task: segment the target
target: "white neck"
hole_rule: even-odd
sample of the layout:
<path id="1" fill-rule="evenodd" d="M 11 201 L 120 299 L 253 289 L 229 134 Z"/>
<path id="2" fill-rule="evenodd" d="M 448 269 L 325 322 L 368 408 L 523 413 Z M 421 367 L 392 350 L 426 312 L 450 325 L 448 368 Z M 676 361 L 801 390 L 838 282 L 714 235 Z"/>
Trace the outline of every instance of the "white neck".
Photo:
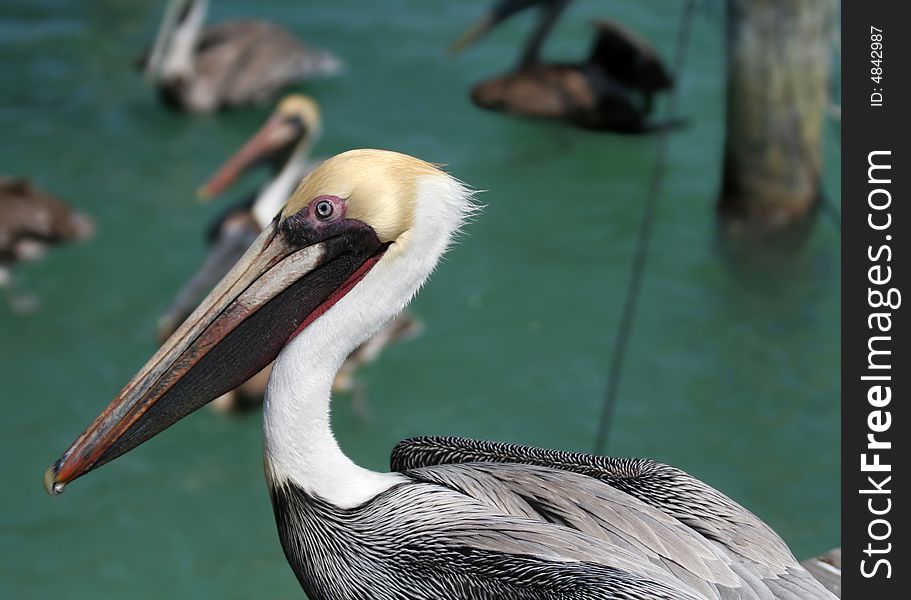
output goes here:
<path id="1" fill-rule="evenodd" d="M 304 139 L 294 150 L 292 154 L 277 175 L 265 184 L 260 190 L 253 204 L 252 212 L 261 229 L 265 229 L 275 216 L 283 207 L 293 191 L 300 182 L 302 178 L 312 170 L 313 166 L 308 160 L 310 145 L 308 141 Z"/>
<path id="2" fill-rule="evenodd" d="M 340 343 L 319 344 L 315 337 L 323 337 L 328 332 L 315 333 L 314 326 L 324 319 L 319 319 L 287 346 L 274 364 L 268 384 L 264 409 L 264 442 L 267 471 L 273 484 L 288 480 L 311 494 L 316 495 L 342 508 L 351 508 L 362 504 L 405 478 L 397 474 L 372 472 L 357 465 L 347 457 L 339 447 L 331 429 L 330 408 L 330 389 L 336 372 L 344 358 Z"/>
<path id="3" fill-rule="evenodd" d="M 288 480 L 307 491 L 343 508 L 355 507 L 405 479 L 401 474 L 372 472 L 355 465 L 340 449 L 331 430 L 330 415 L 330 390 L 335 374 L 350 352 L 375 334 L 408 303 L 432 271 L 471 206 L 468 191 L 456 181 L 441 175 L 426 177 L 420 182 L 414 227 L 405 240 L 396 242 L 356 286 L 287 345 L 275 361 L 267 389 L 264 410 L 264 433 L 267 470 L 274 483 Z"/>

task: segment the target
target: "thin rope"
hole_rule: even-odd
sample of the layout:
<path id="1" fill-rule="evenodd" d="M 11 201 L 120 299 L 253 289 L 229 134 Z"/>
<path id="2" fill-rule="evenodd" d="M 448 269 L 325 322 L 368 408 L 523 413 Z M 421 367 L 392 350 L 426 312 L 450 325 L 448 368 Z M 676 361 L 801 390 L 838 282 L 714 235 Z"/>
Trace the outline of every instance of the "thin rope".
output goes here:
<path id="1" fill-rule="evenodd" d="M 607 381 L 607 385 L 594 448 L 594 454 L 602 454 L 608 442 L 608 435 L 617 399 L 624 364 L 641 287 L 644 270 L 647 262 L 649 245 L 661 190 L 661 185 L 666 169 L 667 155 L 671 126 L 661 132 L 644 212 L 642 217 L 619 330 L 616 338 Z M 675 50 L 675 84 L 669 96 L 666 121 L 671 124 L 676 118 L 677 104 L 696 0 L 689 0 L 682 13 Z"/>

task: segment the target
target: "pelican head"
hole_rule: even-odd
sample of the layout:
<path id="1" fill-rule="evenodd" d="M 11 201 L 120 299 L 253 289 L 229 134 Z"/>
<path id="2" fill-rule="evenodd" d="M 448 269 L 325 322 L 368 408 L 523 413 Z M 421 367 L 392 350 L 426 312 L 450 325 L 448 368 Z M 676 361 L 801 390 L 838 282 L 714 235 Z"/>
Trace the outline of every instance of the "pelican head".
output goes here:
<path id="1" fill-rule="evenodd" d="M 305 353 L 317 361 L 340 361 L 400 311 L 427 278 L 472 207 L 471 194 L 461 183 L 429 163 L 391 151 L 355 150 L 330 158 L 303 180 L 283 210 L 261 234 L 237 264 L 76 441 L 45 474 L 45 485 L 51 494 L 61 493 L 66 484 L 141 444 L 185 416 L 254 375 L 286 350 Z"/>
<path id="2" fill-rule="evenodd" d="M 321 112 L 316 101 L 305 95 L 296 94 L 287 96 L 279 102 L 272 114 L 259 130 L 251 137 L 247 143 L 219 168 L 209 181 L 200 188 L 198 194 L 201 199 L 206 200 L 220 194 L 253 166 L 267 162 L 275 164 L 285 162 L 295 154 L 305 160 L 306 151 L 321 134 L 322 127 Z"/>
<path id="3" fill-rule="evenodd" d="M 471 45 L 483 37 L 493 29 L 511 17 L 535 6 L 546 8 L 565 2 L 567 0 L 498 0 L 490 11 L 474 23 L 451 44 L 447 50 L 451 53 L 456 53 Z"/>

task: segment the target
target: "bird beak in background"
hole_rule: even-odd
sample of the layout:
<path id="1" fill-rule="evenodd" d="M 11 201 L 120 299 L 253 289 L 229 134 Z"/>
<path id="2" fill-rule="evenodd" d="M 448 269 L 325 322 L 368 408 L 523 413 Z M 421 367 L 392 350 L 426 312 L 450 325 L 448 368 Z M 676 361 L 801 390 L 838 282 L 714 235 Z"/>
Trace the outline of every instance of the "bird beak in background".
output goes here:
<path id="1" fill-rule="evenodd" d="M 447 47 L 447 52 L 452 55 L 460 52 L 486 35 L 496 24 L 493 12 L 483 17 L 474 23 L 453 42 Z"/>
<path id="2" fill-rule="evenodd" d="M 270 117 L 260 129 L 243 147 L 221 166 L 208 182 L 199 188 L 198 195 L 201 200 L 207 200 L 221 193 L 250 168 L 307 137 L 310 133 L 300 120 L 277 114 Z"/>
<path id="3" fill-rule="evenodd" d="M 472 25 L 448 47 L 448 52 L 452 55 L 461 51 L 483 37 L 491 30 L 514 15 L 540 3 L 540 0 L 499 0 L 492 10 Z"/>
<path id="4" fill-rule="evenodd" d="M 280 224 L 279 217 L 263 231 L 243 257 L 92 424 L 45 473 L 45 486 L 50 494 L 60 494 L 66 484 L 135 447 L 222 394 L 238 386 L 273 361 L 285 344 L 348 292 L 382 256 L 386 248 L 369 226 L 354 220 L 341 220 L 331 229 L 317 229 L 306 224 L 290 227 L 293 217 Z"/>

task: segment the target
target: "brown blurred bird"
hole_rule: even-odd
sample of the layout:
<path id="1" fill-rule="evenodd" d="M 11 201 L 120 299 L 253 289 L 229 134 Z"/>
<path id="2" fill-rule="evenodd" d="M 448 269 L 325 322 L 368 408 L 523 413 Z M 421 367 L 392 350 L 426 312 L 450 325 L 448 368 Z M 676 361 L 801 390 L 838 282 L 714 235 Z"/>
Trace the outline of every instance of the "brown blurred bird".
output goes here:
<path id="1" fill-rule="evenodd" d="M 309 97 L 297 94 L 285 97 L 257 133 L 221 167 L 199 191 L 200 197 L 205 200 L 221 194 L 249 170 L 262 164 L 272 168 L 273 176 L 253 195 L 232 206 L 218 218 L 209 231 L 210 253 L 187 283 L 179 290 L 159 321 L 159 339 L 164 341 L 187 319 L 203 297 L 226 275 L 264 228 L 270 224 L 303 178 L 323 161 L 310 159 L 310 149 L 323 130 L 318 104 Z M 384 329 L 353 352 L 338 373 L 332 389 L 337 392 L 354 392 L 355 410 L 363 414 L 367 412 L 363 388 L 356 383 L 354 375 L 360 366 L 374 361 L 388 344 L 400 339 L 412 337 L 420 332 L 421 324 L 407 312 L 399 316 Z M 214 400 L 211 407 L 221 412 L 235 412 L 261 405 L 271 365 L 237 388 Z"/>
<path id="2" fill-rule="evenodd" d="M 229 21 L 203 28 L 209 0 L 170 0 L 151 51 L 141 63 L 146 77 L 158 87 L 164 100 L 170 105 L 190 112 L 203 113 L 219 109 L 269 101 L 285 87 L 314 77 L 334 75 L 341 70 L 342 63 L 328 52 L 307 46 L 286 29 L 273 23 L 260 20 Z"/>
<path id="3" fill-rule="evenodd" d="M 522 116 L 562 120 L 583 128 L 631 133 L 645 132 L 670 125 L 647 123 L 656 93 L 673 87 L 673 79 L 654 48 L 645 40 L 612 21 L 598 19 L 592 23 L 595 32 L 590 52 L 584 60 L 572 63 L 545 63 L 540 60 L 540 51 L 545 40 L 570 0 L 500 0 L 492 11 L 475 23 L 450 46 L 450 51 L 456 52 L 475 42 L 508 18 L 534 6 L 540 9 L 538 24 L 529 37 L 514 71 L 485 80 L 472 88 L 471 99 L 478 107 Z"/>
<path id="4" fill-rule="evenodd" d="M 13 294 L 11 266 L 16 263 L 41 258 L 50 246 L 70 241 L 88 238 L 94 231 L 93 222 L 87 217 L 72 210 L 70 206 L 53 196 L 36 188 L 25 179 L 0 176 L 0 287 L 6 291 L 9 305 L 21 313 L 34 308 L 36 301 L 30 297 Z"/>

